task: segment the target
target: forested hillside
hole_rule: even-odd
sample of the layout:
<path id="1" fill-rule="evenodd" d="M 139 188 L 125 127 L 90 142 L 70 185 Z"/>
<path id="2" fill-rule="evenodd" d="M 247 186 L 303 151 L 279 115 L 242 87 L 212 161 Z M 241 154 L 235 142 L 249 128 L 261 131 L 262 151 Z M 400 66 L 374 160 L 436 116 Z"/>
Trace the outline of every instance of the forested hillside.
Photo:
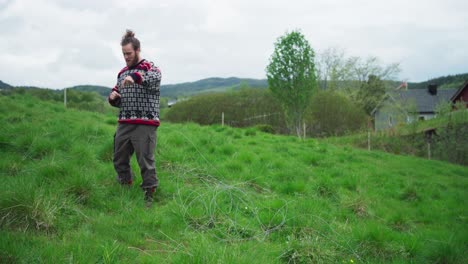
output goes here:
<path id="1" fill-rule="evenodd" d="M 468 73 L 464 73 L 466 74 L 462 74 L 450 75 L 431 79 L 427 81 L 416 83 L 412 83 L 410 82 L 408 86 L 409 89 L 422 89 L 427 88 L 428 84 L 435 84 L 439 86 L 441 88 L 459 88 L 464 82 L 468 81 Z"/>

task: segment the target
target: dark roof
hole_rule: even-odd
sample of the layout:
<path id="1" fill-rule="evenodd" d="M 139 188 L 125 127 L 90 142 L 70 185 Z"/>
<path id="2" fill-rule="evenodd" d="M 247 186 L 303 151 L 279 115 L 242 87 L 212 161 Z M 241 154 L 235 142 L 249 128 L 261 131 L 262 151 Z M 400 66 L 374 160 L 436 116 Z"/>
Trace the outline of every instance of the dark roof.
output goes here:
<path id="1" fill-rule="evenodd" d="M 468 81 L 465 81 L 465 82 L 452 96 L 450 100 L 453 101 L 455 101 L 460 94 L 461 94 L 464 89 L 468 89 Z"/>
<path id="2" fill-rule="evenodd" d="M 441 103 L 446 102 L 450 102 L 452 96 L 456 93 L 458 89 L 437 89 L 437 95 L 431 95 L 428 91 L 428 89 L 409 89 L 411 90 L 394 91 L 390 93 L 390 96 L 397 101 L 403 103 L 408 103 L 415 102 L 416 106 L 419 113 L 428 113 L 435 112 L 436 107 Z"/>

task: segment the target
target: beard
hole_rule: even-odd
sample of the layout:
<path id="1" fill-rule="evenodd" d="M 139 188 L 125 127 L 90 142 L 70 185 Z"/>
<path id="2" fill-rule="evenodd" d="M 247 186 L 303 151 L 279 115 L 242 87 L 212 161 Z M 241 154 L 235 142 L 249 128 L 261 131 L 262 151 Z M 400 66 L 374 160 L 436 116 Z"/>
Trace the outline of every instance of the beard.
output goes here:
<path id="1" fill-rule="evenodd" d="M 132 67 L 136 65 L 137 64 L 139 60 L 138 56 L 134 56 L 136 57 L 126 65 L 129 67 Z"/>
<path id="2" fill-rule="evenodd" d="M 135 56 L 134 60 L 132 61 L 130 66 L 132 67 L 136 65 L 137 64 L 139 60 L 138 56 Z"/>

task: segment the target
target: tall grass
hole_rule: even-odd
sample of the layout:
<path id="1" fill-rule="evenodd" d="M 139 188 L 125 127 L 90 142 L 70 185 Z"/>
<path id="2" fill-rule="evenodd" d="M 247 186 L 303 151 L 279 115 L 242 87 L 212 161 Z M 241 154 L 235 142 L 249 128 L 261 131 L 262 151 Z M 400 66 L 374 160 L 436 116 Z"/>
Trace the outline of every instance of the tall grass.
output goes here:
<path id="1" fill-rule="evenodd" d="M 466 263 L 467 241 L 467 168 L 443 162 L 392 155 L 376 151 L 369 152 L 347 147 L 336 147 L 311 139 L 305 141 L 292 137 L 271 135 L 252 129 L 240 129 L 218 126 L 205 127 L 194 124 L 175 125 L 163 122 L 158 132 L 157 165 L 160 182 L 153 209 L 146 209 L 140 187 L 141 179 L 135 158 L 131 161 L 136 177 L 135 187 L 123 188 L 116 183 L 112 163 L 112 138 L 116 126 L 114 116 L 62 108 L 63 106 L 23 95 L 0 96 L 0 156 L 0 262 L 17 263 L 240 263 Z"/>

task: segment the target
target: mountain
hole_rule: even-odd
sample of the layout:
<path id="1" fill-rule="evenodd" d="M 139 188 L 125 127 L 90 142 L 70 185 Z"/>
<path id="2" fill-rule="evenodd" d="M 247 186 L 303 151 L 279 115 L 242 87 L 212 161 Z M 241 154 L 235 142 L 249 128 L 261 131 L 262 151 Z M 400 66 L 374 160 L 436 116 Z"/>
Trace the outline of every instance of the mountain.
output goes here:
<path id="1" fill-rule="evenodd" d="M 266 88 L 268 85 L 266 79 L 239 78 L 235 77 L 223 78 L 213 77 L 192 82 L 188 82 L 175 84 L 163 84 L 161 87 L 161 96 L 174 99 L 179 97 L 192 96 L 200 93 L 213 92 L 220 92 L 232 89 L 238 89 L 243 86 L 254 88 Z M 408 83 L 409 89 L 426 88 L 429 83 L 433 83 L 437 84 L 442 88 L 458 88 L 464 81 L 468 80 L 468 73 L 444 76 L 417 83 L 413 82 Z M 89 91 L 96 92 L 106 98 L 112 89 L 108 87 L 95 85 L 79 85 L 67 88 L 79 91 Z M 0 81 L 0 89 L 9 89 L 18 88 Z M 394 82 L 395 87 L 397 86 L 402 82 Z M 21 88 L 38 88 L 36 87 L 26 87 L 22 86 Z"/>
<path id="2" fill-rule="evenodd" d="M 220 92 L 232 89 L 238 89 L 244 85 L 253 88 L 266 88 L 268 84 L 266 79 L 239 78 L 235 77 L 225 78 L 213 77 L 192 82 L 188 82 L 173 84 L 166 84 L 161 86 L 161 96 L 174 99 L 179 97 L 192 96 L 200 93 L 213 92 Z M 409 82 L 407 86 L 411 89 L 426 88 L 429 83 L 433 83 L 437 84 L 442 88 L 458 88 L 464 81 L 468 80 L 468 73 L 465 74 L 451 75 L 439 77 L 423 82 Z M 93 91 L 107 97 L 110 92 L 111 88 L 102 86 L 92 85 L 81 85 L 70 87 L 72 89 L 82 91 Z M 398 86 L 401 82 L 394 82 L 394 87 Z"/>
<path id="3" fill-rule="evenodd" d="M 17 89 L 17 88 L 31 90 L 52 90 L 48 88 L 44 88 L 33 86 L 13 86 L 4 82 L 0 80 L 0 89 L 6 90 Z"/>
<path id="4" fill-rule="evenodd" d="M 12 86 L 8 84 L 3 82 L 0 80 L 0 89 L 11 89 L 12 87 Z"/>
<path id="5" fill-rule="evenodd" d="M 267 87 L 267 80 L 265 79 L 237 78 L 238 77 L 222 78 L 213 77 L 200 80 L 193 82 L 188 82 L 176 84 L 161 85 L 161 96 L 164 97 L 174 98 L 186 96 L 191 96 L 199 93 L 210 92 L 216 92 L 225 91 L 229 89 L 237 89 L 244 85 L 253 88 L 263 88 Z M 112 88 L 98 85 L 79 85 L 75 86 L 65 88 L 78 91 L 95 92 L 107 98 Z M 15 87 L 0 81 L 0 89 L 8 89 L 21 88 L 30 89 L 34 88 L 41 89 L 37 87 L 27 87 L 23 86 L 19 87 Z"/>
<path id="6" fill-rule="evenodd" d="M 166 97 L 174 98 L 182 96 L 188 96 L 204 92 L 224 91 L 230 89 L 236 89 L 240 88 L 244 84 L 249 87 L 254 88 L 267 88 L 267 79 L 261 79 L 239 78 L 235 77 L 225 78 L 220 78 L 214 77 L 191 82 L 187 82 L 178 84 L 174 84 L 162 85 L 161 90 L 161 96 Z"/>

